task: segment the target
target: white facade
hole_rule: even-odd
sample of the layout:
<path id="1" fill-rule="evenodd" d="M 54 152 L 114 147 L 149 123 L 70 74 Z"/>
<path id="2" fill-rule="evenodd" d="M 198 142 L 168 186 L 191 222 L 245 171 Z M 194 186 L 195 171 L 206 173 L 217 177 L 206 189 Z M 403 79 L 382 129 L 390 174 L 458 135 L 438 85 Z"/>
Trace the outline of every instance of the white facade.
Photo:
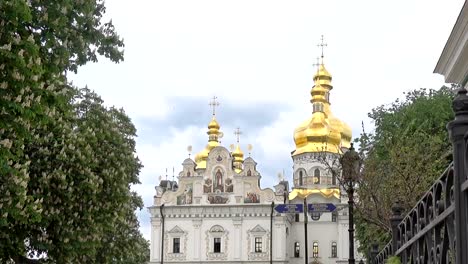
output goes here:
<path id="1" fill-rule="evenodd" d="M 293 166 L 293 187 L 290 191 L 288 181 L 280 180 L 273 190 L 260 188 L 261 175 L 256 168 L 256 162 L 250 157 L 244 159 L 239 144 L 230 151 L 220 145 L 219 140 L 222 134 L 213 109 L 213 117 L 208 126 L 208 143 L 204 150 L 197 154 L 194 161 L 189 158 L 182 163 L 183 169 L 178 176 L 178 182 L 163 181 L 157 186 L 153 206 L 149 207 L 151 215 L 151 252 L 150 263 L 272 263 L 280 264 L 319 263 L 327 264 L 346 263 L 349 255 L 349 245 L 347 207 L 347 199 L 338 184 L 338 159 L 343 150 L 350 146 L 351 128 L 331 114 L 329 96 L 332 87 L 331 83 L 332 77 L 324 66 L 322 61 L 314 78 L 314 85 L 311 92 L 313 111 L 312 116 L 295 129 L 294 138 L 296 150 L 292 152 Z M 320 213 L 302 214 L 279 213 L 273 210 L 275 205 L 284 204 L 333 204 L 340 209 L 333 212 Z M 215 108 L 218 104 L 215 99 L 209 104 Z M 305 229 L 307 225 L 307 239 L 305 239 Z M 360 259 L 355 250 L 356 260 Z M 235 131 L 239 137 L 241 131 Z"/>
<path id="2" fill-rule="evenodd" d="M 275 192 L 271 189 L 261 189 L 259 185 L 261 176 L 257 170 L 255 161 L 250 157 L 244 160 L 242 170 L 238 173 L 234 170 L 232 155 L 226 148 L 219 146 L 211 150 L 208 157 L 206 169 L 196 171 L 196 163 L 189 158 L 183 162 L 183 171 L 179 173 L 178 183 L 163 181 L 158 187 L 153 206 L 149 208 L 151 215 L 151 263 L 161 263 L 161 255 L 165 263 L 270 263 L 270 256 L 273 263 L 305 263 L 304 214 L 299 214 L 297 220 L 295 214 L 279 214 L 275 210 L 271 218 L 272 202 L 276 205 L 284 203 L 303 203 L 303 198 L 297 196 L 289 200 L 296 191 L 307 190 L 308 194 L 306 199 L 308 203 L 333 203 L 343 208 L 341 193 L 332 176 L 328 175 L 326 166 L 317 160 L 313 155 L 307 154 L 298 155 L 294 159 L 294 188 L 288 193 L 288 183 L 283 181 L 275 185 Z M 349 249 L 348 236 L 348 219 L 345 210 L 339 210 L 333 217 L 331 213 L 322 213 L 318 219 L 308 216 L 308 251 L 309 263 L 347 263 Z M 320 169 L 320 182 L 309 179 L 316 176 L 315 169 Z M 299 171 L 303 171 L 303 185 L 299 185 Z M 164 231 L 160 208 L 163 203 Z M 269 246 L 272 237 L 272 252 Z M 297 246 L 299 251 L 295 252 Z M 219 241 L 219 246 L 215 245 Z"/>

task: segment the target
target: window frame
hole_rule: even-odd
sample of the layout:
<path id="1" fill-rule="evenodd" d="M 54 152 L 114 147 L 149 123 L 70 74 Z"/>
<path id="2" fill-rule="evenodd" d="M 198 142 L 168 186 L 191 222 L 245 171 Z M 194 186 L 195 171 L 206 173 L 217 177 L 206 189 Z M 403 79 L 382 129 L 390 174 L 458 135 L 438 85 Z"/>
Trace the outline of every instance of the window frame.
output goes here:
<path id="1" fill-rule="evenodd" d="M 331 217 L 332 222 L 337 222 L 338 214 L 336 211 L 334 211 L 330 214 L 332 214 Z"/>
<path id="2" fill-rule="evenodd" d="M 181 253 L 181 250 L 180 237 L 175 237 L 173 238 L 172 253 L 179 254 Z M 176 242 L 177 240 L 177 243 Z M 176 246 L 177 245 L 177 248 Z"/>
<path id="3" fill-rule="evenodd" d="M 337 242 L 333 241 L 331 244 L 331 258 L 336 258 L 338 257 L 337 252 Z"/>
<path id="4" fill-rule="evenodd" d="M 293 254 L 295 258 L 300 258 L 300 243 L 296 241 L 297 242 L 294 242 Z"/>
<path id="5" fill-rule="evenodd" d="M 312 257 L 317 258 L 319 257 L 319 245 L 317 241 L 315 241 L 313 242 L 312 253 Z"/>
<path id="6" fill-rule="evenodd" d="M 262 243 L 263 241 L 262 237 L 255 237 L 254 240 L 254 252 L 257 253 L 262 253 L 263 251 L 263 247 Z"/>
<path id="7" fill-rule="evenodd" d="M 222 253 L 221 249 L 222 241 L 221 237 L 214 237 L 213 240 L 213 253 Z M 217 246 L 218 244 L 218 248 Z"/>

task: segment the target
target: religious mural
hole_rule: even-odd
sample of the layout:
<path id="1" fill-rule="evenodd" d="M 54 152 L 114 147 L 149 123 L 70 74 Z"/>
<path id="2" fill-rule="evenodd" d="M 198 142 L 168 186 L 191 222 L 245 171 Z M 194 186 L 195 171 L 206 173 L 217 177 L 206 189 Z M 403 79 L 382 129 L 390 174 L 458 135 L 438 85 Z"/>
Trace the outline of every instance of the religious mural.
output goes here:
<path id="1" fill-rule="evenodd" d="M 260 203 L 260 198 L 258 194 L 252 192 L 248 192 L 244 198 L 244 203 Z"/>
<path id="2" fill-rule="evenodd" d="M 230 178 L 226 179 L 225 184 L 226 192 L 231 193 L 233 192 L 233 188 L 232 179 L 228 179 Z"/>
<path id="3" fill-rule="evenodd" d="M 212 180 L 210 179 L 206 179 L 203 187 L 204 193 L 211 193 L 212 191 Z"/>
<path id="4" fill-rule="evenodd" d="M 210 204 L 226 204 L 228 200 L 228 197 L 224 197 L 219 195 L 209 195 L 208 198 L 208 202 L 209 200 Z"/>
<path id="5" fill-rule="evenodd" d="M 186 186 L 184 191 L 182 195 L 177 196 L 177 205 L 179 205 L 192 204 L 193 196 L 192 198 L 193 192 L 193 186 L 192 184 L 188 184 L 190 185 Z"/>
<path id="6" fill-rule="evenodd" d="M 224 188 L 223 177 L 222 173 L 220 169 L 218 169 L 216 173 L 215 173 L 213 189 L 213 192 L 224 192 Z"/>

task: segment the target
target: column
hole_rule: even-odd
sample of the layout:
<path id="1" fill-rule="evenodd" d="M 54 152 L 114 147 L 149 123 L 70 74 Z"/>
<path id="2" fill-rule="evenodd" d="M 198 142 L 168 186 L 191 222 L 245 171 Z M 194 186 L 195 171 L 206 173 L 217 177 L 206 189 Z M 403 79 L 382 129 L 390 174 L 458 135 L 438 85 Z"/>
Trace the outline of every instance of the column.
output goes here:
<path id="1" fill-rule="evenodd" d="M 160 259 L 160 253 L 161 245 L 160 243 L 162 238 L 161 235 L 161 223 L 160 219 L 152 219 L 151 222 L 151 241 L 150 256 L 150 260 L 153 261 L 159 261 Z"/>
<path id="2" fill-rule="evenodd" d="M 281 260 L 285 259 L 285 250 L 286 250 L 285 246 L 290 246 L 286 243 L 288 243 L 288 241 L 286 241 L 285 225 L 282 223 L 274 223 L 273 238 L 273 259 L 276 260 Z"/>
<path id="3" fill-rule="evenodd" d="M 242 239 L 242 220 L 240 219 L 233 219 L 234 233 L 234 239 L 232 240 L 234 252 L 233 251 L 233 256 L 234 260 L 241 260 L 242 254 L 242 244 L 243 246 Z"/>
<path id="4" fill-rule="evenodd" d="M 201 241 L 201 228 L 202 220 L 200 219 L 196 219 L 192 220 L 194 232 L 194 240 L 190 242 L 194 243 L 193 244 L 193 260 L 200 260 L 201 248 L 201 247 L 203 243 Z"/>

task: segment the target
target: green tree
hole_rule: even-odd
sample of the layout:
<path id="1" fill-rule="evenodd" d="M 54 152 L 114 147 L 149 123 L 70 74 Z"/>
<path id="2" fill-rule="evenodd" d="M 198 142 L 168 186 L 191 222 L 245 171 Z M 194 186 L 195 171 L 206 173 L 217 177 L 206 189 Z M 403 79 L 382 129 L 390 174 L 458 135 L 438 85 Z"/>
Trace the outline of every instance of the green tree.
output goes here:
<path id="1" fill-rule="evenodd" d="M 112 23 L 101 23 L 105 9 L 103 1 L 65 1 L 12 0 L 0 2 L 0 217 L 0 262 L 11 261 L 18 263 L 39 262 L 30 258 L 37 257 L 49 263 L 144 263 L 147 259 L 148 244 L 139 232 L 134 210 L 142 206 L 141 199 L 129 189 L 131 185 L 138 183 L 138 175 L 141 165 L 135 154 L 135 128 L 122 110 L 104 107 L 101 99 L 95 94 L 86 89 L 77 90 L 67 83 L 66 72 L 75 70 L 89 61 L 96 61 L 99 54 L 119 63 L 123 58 L 123 43 L 114 30 Z"/>
<path id="2" fill-rule="evenodd" d="M 360 144 L 360 153 L 363 158 L 363 166 L 362 177 L 357 192 L 358 196 L 356 220 L 357 224 L 356 235 L 360 242 L 362 251 L 367 253 L 372 242 L 387 243 L 390 238 L 390 224 L 391 208 L 393 203 L 398 200 L 406 211 L 410 210 L 451 162 L 451 144 L 449 140 L 446 125 L 454 116 L 451 107 L 454 92 L 453 88 L 443 87 L 439 90 L 425 89 L 415 90 L 406 94 L 405 101 L 397 100 L 388 106 L 381 106 L 372 110 L 369 116 L 375 123 L 375 130 L 373 134 L 363 132 L 358 140 Z"/>

